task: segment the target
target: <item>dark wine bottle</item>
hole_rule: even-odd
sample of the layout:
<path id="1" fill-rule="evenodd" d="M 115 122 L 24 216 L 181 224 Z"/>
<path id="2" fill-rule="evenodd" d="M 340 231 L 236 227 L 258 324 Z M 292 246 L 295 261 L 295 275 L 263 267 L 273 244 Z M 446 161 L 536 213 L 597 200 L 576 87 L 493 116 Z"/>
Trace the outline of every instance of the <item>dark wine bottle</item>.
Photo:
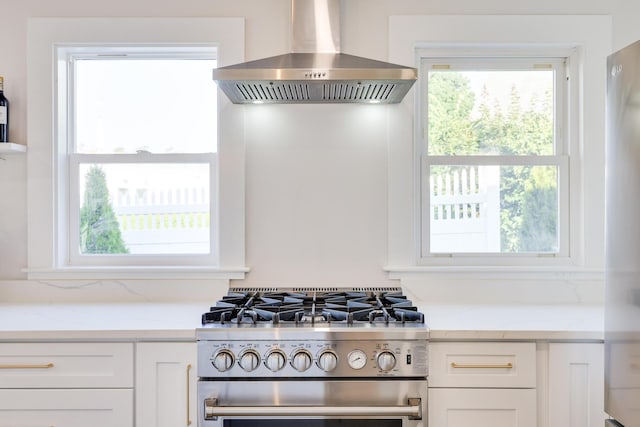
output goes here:
<path id="1" fill-rule="evenodd" d="M 9 142 L 9 102 L 4 95 L 3 86 L 3 78 L 4 77 L 0 76 L 0 143 L 4 143 Z"/>

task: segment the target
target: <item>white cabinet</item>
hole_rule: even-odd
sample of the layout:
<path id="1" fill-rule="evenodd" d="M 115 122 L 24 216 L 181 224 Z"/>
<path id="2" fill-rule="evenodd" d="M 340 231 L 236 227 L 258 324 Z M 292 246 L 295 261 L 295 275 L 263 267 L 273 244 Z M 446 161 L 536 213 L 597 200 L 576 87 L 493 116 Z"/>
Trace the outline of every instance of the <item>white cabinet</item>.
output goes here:
<path id="1" fill-rule="evenodd" d="M 133 345 L 129 343 L 0 343 L 0 389 L 22 388 L 133 388 Z"/>
<path id="2" fill-rule="evenodd" d="M 197 385 L 196 363 L 197 348 L 195 342 L 133 343 L 85 343 L 0 343 L 0 427 L 32 426 L 105 426 L 132 427 L 134 423 L 138 427 L 191 426 L 197 424 L 196 389 Z M 134 364 L 135 368 L 135 416 L 134 411 Z"/>
<path id="3" fill-rule="evenodd" d="M 1 343 L 0 348 L 0 427 L 28 426 L 117 426 L 122 427 L 133 426 L 133 343 Z"/>
<path id="4" fill-rule="evenodd" d="M 484 427 L 536 427 L 536 343 L 484 342 L 431 342 L 429 348 L 429 425 L 441 427 L 461 427 L 465 426 Z"/>
<path id="5" fill-rule="evenodd" d="M 485 389 L 429 388 L 429 425 L 443 427 L 536 427 L 536 422 L 535 389 Z"/>
<path id="6" fill-rule="evenodd" d="M 0 389 L 0 427 L 33 426 L 98 427 L 122 427 L 133 426 L 133 389 Z"/>
<path id="7" fill-rule="evenodd" d="M 604 353 L 603 344 L 597 343 L 550 343 L 548 361 L 548 385 L 549 419 L 548 426 L 585 427 L 602 427 L 605 418 L 604 409 Z"/>
<path id="8" fill-rule="evenodd" d="M 513 343 L 509 342 L 434 342 L 429 345 L 429 387 L 468 387 L 513 388 L 536 388 L 536 345 L 532 342 Z"/>
<path id="9" fill-rule="evenodd" d="M 137 343 L 136 348 L 136 427 L 173 427 L 188 426 L 197 424 L 196 405 L 196 370 L 197 350 L 196 343 Z"/>

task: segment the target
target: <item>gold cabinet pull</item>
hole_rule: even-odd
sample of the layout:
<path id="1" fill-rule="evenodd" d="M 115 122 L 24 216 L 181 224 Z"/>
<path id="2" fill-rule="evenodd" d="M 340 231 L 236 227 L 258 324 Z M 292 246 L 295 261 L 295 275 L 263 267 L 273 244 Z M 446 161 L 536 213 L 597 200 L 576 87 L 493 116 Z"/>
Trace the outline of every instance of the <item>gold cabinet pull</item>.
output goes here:
<path id="1" fill-rule="evenodd" d="M 463 369 L 464 368 L 479 369 L 483 368 L 492 369 L 511 369 L 513 368 L 513 364 L 509 362 L 509 363 L 501 365 L 477 365 L 469 364 L 471 365 L 462 364 L 458 364 L 452 361 L 451 366 L 453 368 L 459 368 Z"/>
<path id="2" fill-rule="evenodd" d="M 186 371 L 186 387 L 187 385 L 186 394 L 186 408 L 187 426 L 189 426 L 193 423 L 190 417 L 190 371 L 192 367 L 192 365 L 191 364 L 187 364 Z"/>
<path id="3" fill-rule="evenodd" d="M 4 364 L 0 365 L 0 369 L 46 369 L 53 368 L 55 364 L 51 363 L 47 363 L 49 364 Z"/>

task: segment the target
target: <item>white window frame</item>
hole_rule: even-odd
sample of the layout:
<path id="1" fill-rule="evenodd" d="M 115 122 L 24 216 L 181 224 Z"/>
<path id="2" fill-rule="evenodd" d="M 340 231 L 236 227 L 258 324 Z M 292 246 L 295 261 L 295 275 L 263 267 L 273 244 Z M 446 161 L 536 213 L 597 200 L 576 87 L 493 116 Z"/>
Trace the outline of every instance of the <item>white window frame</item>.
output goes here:
<path id="1" fill-rule="evenodd" d="M 218 265 L 218 248 L 217 183 L 217 152 L 161 154 L 153 153 L 123 154 L 86 154 L 77 152 L 75 137 L 76 104 L 75 65 L 78 60 L 97 60 L 115 57 L 135 60 L 150 59 L 165 59 L 186 60 L 203 59 L 216 60 L 218 51 L 214 46 L 170 45 L 73 45 L 59 44 L 54 47 L 57 60 L 56 79 L 58 83 L 56 90 L 57 99 L 56 120 L 57 126 L 55 144 L 58 153 L 56 169 L 58 170 L 59 185 L 57 201 L 58 207 L 58 251 L 59 263 L 71 266 L 168 266 L 204 265 L 213 266 Z M 81 163 L 111 164 L 118 163 L 189 163 L 209 165 L 210 211 L 209 245 L 210 252 L 206 254 L 176 254 L 136 255 L 130 254 L 116 255 L 80 254 L 79 233 L 81 197 L 78 170 Z M 68 193 L 62 189 L 68 189 Z"/>
<path id="2" fill-rule="evenodd" d="M 549 257 L 529 258 L 513 257 L 505 263 L 504 258 L 476 257 L 467 263 L 459 257 L 441 258 L 437 263 L 426 265 L 421 260 L 421 231 L 418 226 L 420 208 L 420 145 L 416 138 L 420 120 L 415 116 L 419 95 L 418 84 L 405 98 L 399 108 L 389 109 L 388 204 L 388 259 L 384 268 L 392 279 L 400 279 L 404 285 L 419 284 L 419 288 L 435 291 L 444 283 L 457 283 L 513 285 L 522 281 L 533 286 L 550 279 L 564 283 L 568 280 L 585 281 L 591 284 L 601 280 L 604 249 L 603 216 L 604 172 L 601 167 L 605 130 L 604 110 L 606 57 L 612 52 L 612 18 L 608 15 L 461 15 L 436 15 L 390 16 L 389 21 L 389 62 L 420 67 L 416 49 L 473 48 L 480 46 L 508 49 L 512 47 L 574 50 L 576 60 L 572 62 L 579 77 L 578 92 L 570 94 L 580 100 L 569 112 L 572 125 L 570 155 L 576 162 L 569 167 L 571 183 L 579 189 L 575 193 L 572 189 L 570 204 L 570 237 L 568 257 Z"/>
<path id="3" fill-rule="evenodd" d="M 512 46 L 499 48 L 483 45 L 459 47 L 425 48 L 416 50 L 419 65 L 419 100 L 416 106 L 416 117 L 420 118 L 415 138 L 418 143 L 420 200 L 417 227 L 420 231 L 418 265 L 513 265 L 554 263 L 558 259 L 567 259 L 570 255 L 570 193 L 579 191 L 579 187 L 572 185 L 569 171 L 572 158 L 569 154 L 577 144 L 570 120 L 569 108 L 576 105 L 579 81 L 576 70 L 576 48 L 562 49 L 547 47 Z M 431 253 L 430 248 L 430 209 L 429 170 L 432 165 L 481 165 L 507 166 L 512 165 L 534 166 L 539 165 L 556 166 L 558 171 L 558 231 L 559 249 L 557 253 L 472 253 Z M 428 73 L 430 69 L 444 66 L 453 71 L 493 69 L 505 70 L 514 69 L 520 70 L 535 63 L 549 65 L 555 70 L 554 93 L 554 155 L 428 155 L 427 124 Z"/>
<path id="4" fill-rule="evenodd" d="M 62 279 L 146 279 L 179 280 L 242 279 L 248 270 L 245 266 L 244 211 L 244 151 L 243 110 L 230 108 L 231 104 L 218 90 L 218 149 L 211 174 L 213 187 L 217 190 L 218 200 L 213 202 L 211 214 L 218 216 L 217 262 L 194 262 L 190 255 L 170 265 L 151 265 L 140 262 L 133 265 L 75 265 L 70 262 L 65 243 L 66 230 L 58 228 L 60 217 L 69 213 L 58 205 L 57 200 L 68 199 L 70 188 L 62 170 L 67 170 L 64 150 L 54 143 L 59 126 L 55 119 L 60 106 L 54 97 L 58 62 L 55 52 L 55 45 L 170 46 L 169 45 L 216 48 L 218 67 L 244 61 L 244 18 L 30 18 L 28 24 L 27 58 L 29 63 L 27 80 L 29 85 L 27 104 L 29 147 L 27 175 L 28 231 L 28 264 L 25 270 L 28 279 L 39 280 Z"/>

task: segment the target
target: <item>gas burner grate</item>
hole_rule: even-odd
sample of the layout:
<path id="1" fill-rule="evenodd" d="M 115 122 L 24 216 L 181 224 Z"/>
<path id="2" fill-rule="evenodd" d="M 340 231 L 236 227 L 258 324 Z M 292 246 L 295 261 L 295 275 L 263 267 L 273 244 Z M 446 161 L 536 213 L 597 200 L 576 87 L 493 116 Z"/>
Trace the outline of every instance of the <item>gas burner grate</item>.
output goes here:
<path id="1" fill-rule="evenodd" d="M 424 323 L 424 315 L 396 288 L 383 288 L 375 290 L 371 288 L 359 288 L 347 290 L 328 288 L 322 290 L 308 289 L 310 290 L 298 289 L 281 291 L 271 288 L 264 290 L 251 288 L 243 289 L 236 288 L 223 297 L 210 311 L 202 315 L 202 324 L 240 324 L 307 325 L 341 323 L 353 326 L 364 323 L 374 324 L 405 323 Z"/>

